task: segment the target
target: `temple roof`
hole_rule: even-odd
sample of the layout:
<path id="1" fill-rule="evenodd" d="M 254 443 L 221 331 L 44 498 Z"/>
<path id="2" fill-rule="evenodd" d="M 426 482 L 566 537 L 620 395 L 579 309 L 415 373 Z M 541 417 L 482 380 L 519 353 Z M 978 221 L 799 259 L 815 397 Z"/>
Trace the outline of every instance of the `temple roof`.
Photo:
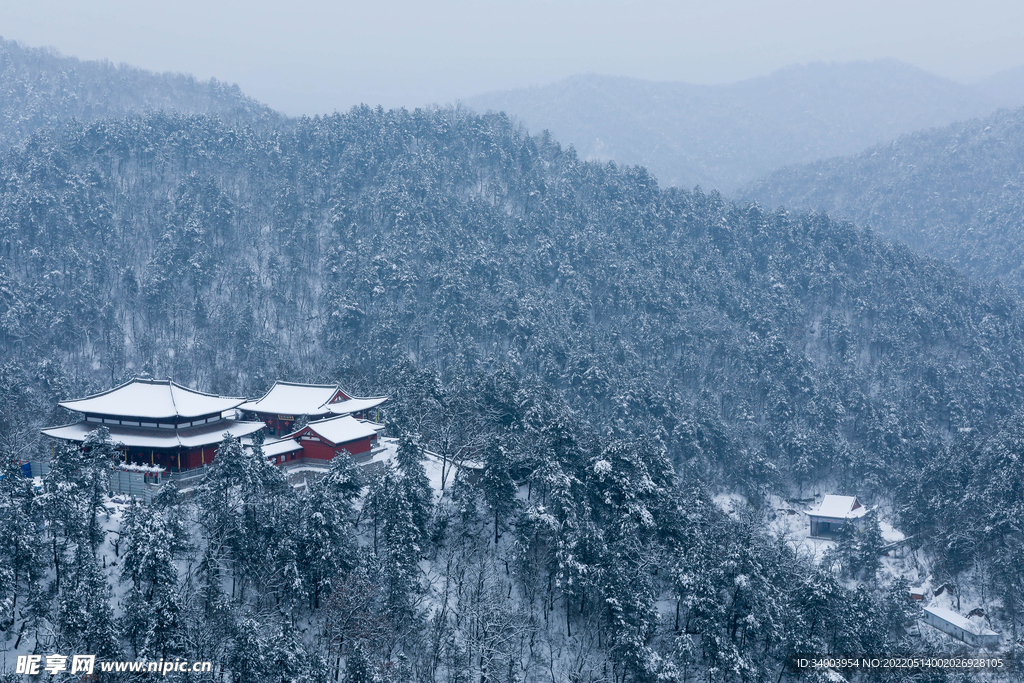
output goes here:
<path id="1" fill-rule="evenodd" d="M 278 381 L 263 397 L 255 401 L 248 401 L 241 406 L 242 410 L 264 413 L 273 413 L 295 415 L 315 415 L 330 412 L 322 407 L 333 398 L 339 389 L 336 385 L 321 385 L 301 384 Z"/>
<path id="2" fill-rule="evenodd" d="M 156 380 L 135 378 L 117 387 L 80 399 L 64 401 L 58 405 L 73 411 L 92 414 L 118 416 L 132 416 L 151 419 L 189 418 L 220 413 L 235 408 L 245 402 L 244 398 L 226 397 L 195 391 L 168 380 Z"/>
<path id="3" fill-rule="evenodd" d="M 269 441 L 260 446 L 265 457 L 274 457 L 283 454 L 298 451 L 302 449 L 301 443 L 294 439 L 283 439 L 274 441 Z"/>
<path id="4" fill-rule="evenodd" d="M 382 429 L 383 425 L 362 421 L 348 415 L 344 415 L 310 422 L 306 427 L 325 440 L 335 445 L 347 443 L 372 436 Z M 295 436 L 298 432 L 286 436 L 286 438 Z"/>
<path id="5" fill-rule="evenodd" d="M 337 385 L 324 385 L 304 384 L 278 381 L 261 399 L 246 402 L 240 406 L 243 410 L 260 413 L 271 414 L 301 415 L 346 414 L 369 409 L 387 401 L 385 397 L 360 398 L 352 397 Z M 340 394 L 348 399 L 333 403 L 329 402 Z"/>
<path id="6" fill-rule="evenodd" d="M 859 504 L 856 497 L 852 496 L 842 496 L 829 494 L 824 497 L 818 509 L 814 510 L 808 511 L 808 515 L 818 517 L 824 517 L 836 519 L 855 519 L 861 517 L 867 513 L 867 509 Z"/>
<path id="7" fill-rule="evenodd" d="M 371 409 L 380 405 L 387 401 L 387 397 L 375 397 L 371 398 L 353 398 L 324 406 L 329 409 L 332 414 L 339 415 L 346 415 L 354 413 L 361 412 Z"/>
<path id="8" fill-rule="evenodd" d="M 150 429 L 111 425 L 103 425 L 109 430 L 112 440 L 125 446 L 136 448 L 153 448 L 166 449 L 182 447 L 193 448 L 216 445 L 222 442 L 225 432 L 237 438 L 253 434 L 266 426 L 261 422 L 242 422 L 230 420 L 195 427 L 176 429 Z M 93 423 L 83 421 L 77 423 L 42 430 L 43 434 L 55 438 L 79 442 L 83 442 L 88 434 L 100 426 Z"/>

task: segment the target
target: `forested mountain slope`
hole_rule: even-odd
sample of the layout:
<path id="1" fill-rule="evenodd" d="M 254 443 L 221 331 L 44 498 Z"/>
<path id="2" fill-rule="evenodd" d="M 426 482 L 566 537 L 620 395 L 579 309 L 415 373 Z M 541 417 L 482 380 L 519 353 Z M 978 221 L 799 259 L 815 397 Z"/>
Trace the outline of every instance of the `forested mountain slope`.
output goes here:
<path id="1" fill-rule="evenodd" d="M 17 42 L 0 38 L 0 150 L 9 147 L 25 139 L 36 130 L 68 119 L 91 120 L 120 116 L 152 109 L 166 109 L 189 113 L 217 114 L 228 120 L 240 120 L 252 123 L 278 121 L 281 117 L 264 105 L 243 95 L 237 87 L 213 80 L 204 82 L 182 74 L 157 74 L 125 65 L 116 66 L 106 61 L 85 61 L 61 55 L 51 50 L 27 47 Z"/>
<path id="2" fill-rule="evenodd" d="M 257 395 L 276 378 L 341 378 L 358 388 L 408 393 L 411 367 L 454 391 L 500 369 L 561 395 L 597 429 L 643 436 L 663 443 L 675 462 L 726 471 L 735 482 L 760 490 L 782 479 L 802 481 L 827 473 L 883 485 L 961 428 L 981 428 L 1014 410 L 1023 393 L 1024 332 L 1018 298 L 973 284 L 946 267 L 821 216 L 790 215 L 730 204 L 717 196 L 660 189 L 644 170 L 583 163 L 547 138 L 526 136 L 501 116 L 480 117 L 452 110 L 407 112 L 358 109 L 349 114 L 301 121 L 293 131 L 270 134 L 230 127 L 212 118 L 164 114 L 66 127 L 0 159 L 0 339 L 9 374 L 35 373 L 49 384 L 43 416 L 54 399 L 108 385 L 140 370 L 231 395 Z"/>
<path id="3" fill-rule="evenodd" d="M 52 128 L 0 157 L 0 430 L 4 454 L 0 496 L 0 618 L 4 647 L 100 652 L 106 658 L 211 660 L 236 680 L 345 680 L 679 682 L 716 675 L 727 681 L 778 681 L 785 657 L 794 652 L 921 652 L 907 631 L 914 613 L 905 584 L 876 577 L 881 542 L 845 541 L 819 564 L 766 531 L 772 512 L 756 504 L 768 491 L 789 493 L 826 476 L 848 492 L 880 498 L 896 488 L 911 502 L 931 495 L 917 484 L 952 452 L 958 434 L 998 440 L 1024 397 L 1024 319 L 1018 297 L 972 282 L 949 267 L 820 215 L 773 213 L 696 192 L 660 189 L 644 169 L 583 162 L 545 136 L 529 137 L 501 115 L 477 116 L 460 110 L 388 111 L 364 108 L 275 130 L 230 125 L 219 118 L 166 112 Z M 88 452 L 39 444 L 38 427 L 63 418 L 54 401 L 102 388 L 140 371 L 220 393 L 258 395 L 276 379 L 341 381 L 356 390 L 390 394 L 388 429 L 403 436 L 394 462 L 364 488 L 342 457 L 329 476 L 303 491 L 286 484 L 280 470 L 227 439 L 192 501 L 167 490 L 151 507 L 120 510 L 116 541 L 106 532 L 101 477 L 119 452 L 97 432 Z M 424 445 L 445 457 L 470 457 L 486 465 L 476 485 L 457 476 L 436 505 L 422 463 Z M 996 618 L 1018 625 L 1020 574 L 998 554 L 978 551 L 990 592 L 1008 598 Z M 45 450 L 56 457 L 41 494 L 14 475 L 16 462 Z M 949 519 L 905 515 L 925 539 L 959 538 Z M 744 490 L 755 504 L 727 515 L 709 496 L 715 486 Z M 117 568 L 98 558 L 118 543 Z M 1015 531 L 1000 538 L 1015 553 L 1022 543 Z M 839 577 L 864 581 L 854 592 Z"/>
<path id="4" fill-rule="evenodd" d="M 1010 94 L 1006 88 L 983 89 L 955 83 L 894 60 L 791 66 L 767 76 L 725 85 L 698 85 L 590 75 L 576 76 L 547 86 L 484 94 L 465 101 L 478 111 L 504 111 L 525 123 L 535 133 L 547 128 L 564 144 L 573 144 L 582 158 L 645 165 L 663 185 L 729 191 L 783 166 L 854 153 L 903 134 L 993 112 Z"/>
<path id="5" fill-rule="evenodd" d="M 740 194 L 768 205 L 818 210 L 849 219 L 904 242 L 923 253 L 946 260 L 963 271 L 983 280 L 1002 279 L 1007 286 L 1024 293 L 1024 109 L 1000 111 L 987 118 L 957 123 L 942 129 L 916 133 L 856 155 L 778 171 L 750 185 Z"/>

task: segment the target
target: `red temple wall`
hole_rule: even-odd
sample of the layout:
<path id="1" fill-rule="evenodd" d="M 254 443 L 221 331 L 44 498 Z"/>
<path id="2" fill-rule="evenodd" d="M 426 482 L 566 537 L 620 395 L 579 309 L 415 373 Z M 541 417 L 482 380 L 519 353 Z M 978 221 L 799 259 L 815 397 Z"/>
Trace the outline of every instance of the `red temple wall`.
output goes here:
<path id="1" fill-rule="evenodd" d="M 303 455 L 308 458 L 312 458 L 324 460 L 330 460 L 343 450 L 352 455 L 356 455 L 370 451 L 373 444 L 373 437 L 365 438 L 339 445 L 333 446 L 321 441 L 315 441 L 300 439 L 300 443 L 303 448 Z"/>
<path id="2" fill-rule="evenodd" d="M 286 454 L 285 463 L 297 456 L 327 461 L 344 451 L 352 455 L 357 455 L 369 452 L 377 440 L 375 436 L 371 436 L 335 446 L 322 441 L 298 440 L 302 447 L 302 452 Z M 129 462 L 161 465 L 171 472 L 178 472 L 179 452 L 156 449 L 140 449 L 130 448 L 128 455 Z M 212 445 L 207 447 L 187 450 L 180 453 L 180 467 L 182 471 L 198 468 L 212 463 L 218 446 Z"/>

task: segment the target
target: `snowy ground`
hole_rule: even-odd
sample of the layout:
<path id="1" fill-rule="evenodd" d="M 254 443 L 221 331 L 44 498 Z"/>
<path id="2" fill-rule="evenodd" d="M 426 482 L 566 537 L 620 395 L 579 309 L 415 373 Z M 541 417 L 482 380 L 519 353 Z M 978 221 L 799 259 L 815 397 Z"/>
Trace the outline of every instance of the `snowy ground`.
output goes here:
<path id="1" fill-rule="evenodd" d="M 736 511 L 747 504 L 747 499 L 741 494 L 734 492 L 723 492 L 713 496 L 713 500 L 723 511 L 732 516 L 736 516 Z"/>
<path id="2" fill-rule="evenodd" d="M 906 580 L 912 592 L 925 595 L 920 606 L 940 606 L 965 615 L 978 608 L 990 616 L 999 606 L 999 601 L 974 587 L 985 585 L 983 577 L 964 577 L 959 598 L 948 590 L 935 595 L 940 586 L 931 573 L 927 552 L 921 549 L 912 552 L 907 546 L 896 546 L 881 558 L 879 578 L 883 584 L 890 584 L 901 577 Z M 818 500 L 804 505 L 795 505 L 777 497 L 770 498 L 774 516 L 770 529 L 786 538 L 796 551 L 819 562 L 827 550 L 835 545 L 831 540 L 811 538 L 809 520 L 805 511 L 817 508 Z M 918 630 L 924 642 L 940 650 L 955 652 L 967 645 L 919 621 Z M 883 517 L 879 521 L 885 543 L 897 543 L 906 539 L 904 534 Z M 737 496 L 719 495 L 715 500 L 723 509 L 730 510 L 728 505 L 736 502 Z M 999 632 L 999 625 L 988 621 L 983 617 L 971 617 L 973 621 Z M 856 582 L 850 582 L 849 588 L 856 588 Z"/>
<path id="3" fill-rule="evenodd" d="M 427 476 L 436 498 L 440 498 L 442 494 L 442 489 L 447 490 L 452 484 L 455 472 L 455 468 L 451 463 L 443 464 L 439 456 L 427 450 L 423 463 Z M 382 448 L 373 455 L 373 457 L 362 466 L 372 471 L 376 468 L 392 461 L 397 456 L 398 444 L 396 439 L 386 437 L 381 439 Z M 442 488 L 442 467 L 444 471 L 444 485 Z"/>
<path id="4" fill-rule="evenodd" d="M 124 496 L 117 496 L 106 500 L 105 507 L 107 511 L 106 518 L 101 521 L 107 533 L 107 539 L 99 548 L 99 556 L 108 585 L 112 587 L 111 605 L 116 619 L 123 615 L 122 600 L 128 588 L 120 580 L 120 568 L 114 545 L 117 539 L 126 505 Z M 17 656 L 32 654 L 36 647 L 36 642 L 29 632 L 24 633 L 17 648 L 13 647 L 18 641 L 18 633 L 23 616 L 22 608 L 26 605 L 25 601 L 19 601 L 15 620 L 16 628 L 0 637 L 0 672 L 14 671 Z M 50 582 L 55 578 L 51 569 L 45 580 Z"/>
<path id="5" fill-rule="evenodd" d="M 786 538 L 795 551 L 803 556 L 812 558 L 816 563 L 820 561 L 826 551 L 834 546 L 834 542 L 826 539 L 811 538 L 809 519 L 806 514 L 806 508 L 791 504 L 775 495 L 768 498 L 775 516 L 771 524 L 772 531 Z"/>

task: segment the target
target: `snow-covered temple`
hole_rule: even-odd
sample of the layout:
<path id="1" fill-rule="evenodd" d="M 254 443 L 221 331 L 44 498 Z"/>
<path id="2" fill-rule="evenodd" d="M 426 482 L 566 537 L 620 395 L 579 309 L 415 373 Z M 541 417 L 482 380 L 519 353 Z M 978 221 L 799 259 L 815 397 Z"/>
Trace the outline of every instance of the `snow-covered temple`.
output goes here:
<path id="1" fill-rule="evenodd" d="M 201 467 L 211 462 L 226 433 L 251 445 L 251 437 L 263 430 L 266 436 L 262 449 L 269 461 L 280 465 L 301 459 L 325 462 L 344 452 L 357 459 L 371 452 L 378 443 L 384 425 L 363 418 L 386 401 L 386 397 L 361 398 L 352 396 L 336 385 L 309 385 L 279 382 L 259 400 L 214 395 L 192 390 L 170 381 L 136 378 L 110 390 L 83 398 L 59 402 L 60 406 L 82 414 L 82 419 L 74 423 L 42 430 L 44 435 L 81 444 L 90 432 L 102 425 L 108 429 L 113 440 L 122 446 L 125 465 L 148 466 L 168 472 L 180 472 Z M 301 417 L 305 424 L 295 425 Z"/>
<path id="2" fill-rule="evenodd" d="M 302 444 L 305 456 L 325 460 L 330 460 L 343 449 L 352 455 L 356 455 L 369 452 L 377 441 L 379 434 L 383 429 L 383 425 L 363 420 L 359 420 L 349 415 L 343 415 L 315 421 L 289 436 L 296 439 Z"/>
<path id="3" fill-rule="evenodd" d="M 303 415 L 310 421 L 339 416 L 349 415 L 359 419 L 369 417 L 372 411 L 387 401 L 387 397 L 355 397 L 337 385 L 302 384 L 278 381 L 262 398 L 244 403 L 239 407 L 248 415 L 267 424 L 269 436 L 282 436 L 291 432 L 294 424 Z"/>
<path id="4" fill-rule="evenodd" d="M 239 438 L 249 436 L 265 428 L 262 422 L 240 420 L 237 408 L 245 402 L 245 398 L 221 396 L 194 391 L 168 380 L 136 379 L 109 390 L 84 398 L 59 402 L 60 407 L 84 414 L 79 422 L 42 430 L 43 434 L 58 439 L 81 443 L 91 431 L 102 425 L 108 429 L 113 440 L 123 445 L 126 462 L 142 465 L 156 465 L 171 471 L 180 471 L 199 467 L 212 461 L 216 450 L 226 433 Z"/>
<path id="5" fill-rule="evenodd" d="M 810 520 L 810 536 L 818 538 L 833 538 L 847 524 L 856 524 L 869 511 L 853 496 L 830 495 L 825 495 L 818 509 L 808 511 L 807 514 Z"/>

